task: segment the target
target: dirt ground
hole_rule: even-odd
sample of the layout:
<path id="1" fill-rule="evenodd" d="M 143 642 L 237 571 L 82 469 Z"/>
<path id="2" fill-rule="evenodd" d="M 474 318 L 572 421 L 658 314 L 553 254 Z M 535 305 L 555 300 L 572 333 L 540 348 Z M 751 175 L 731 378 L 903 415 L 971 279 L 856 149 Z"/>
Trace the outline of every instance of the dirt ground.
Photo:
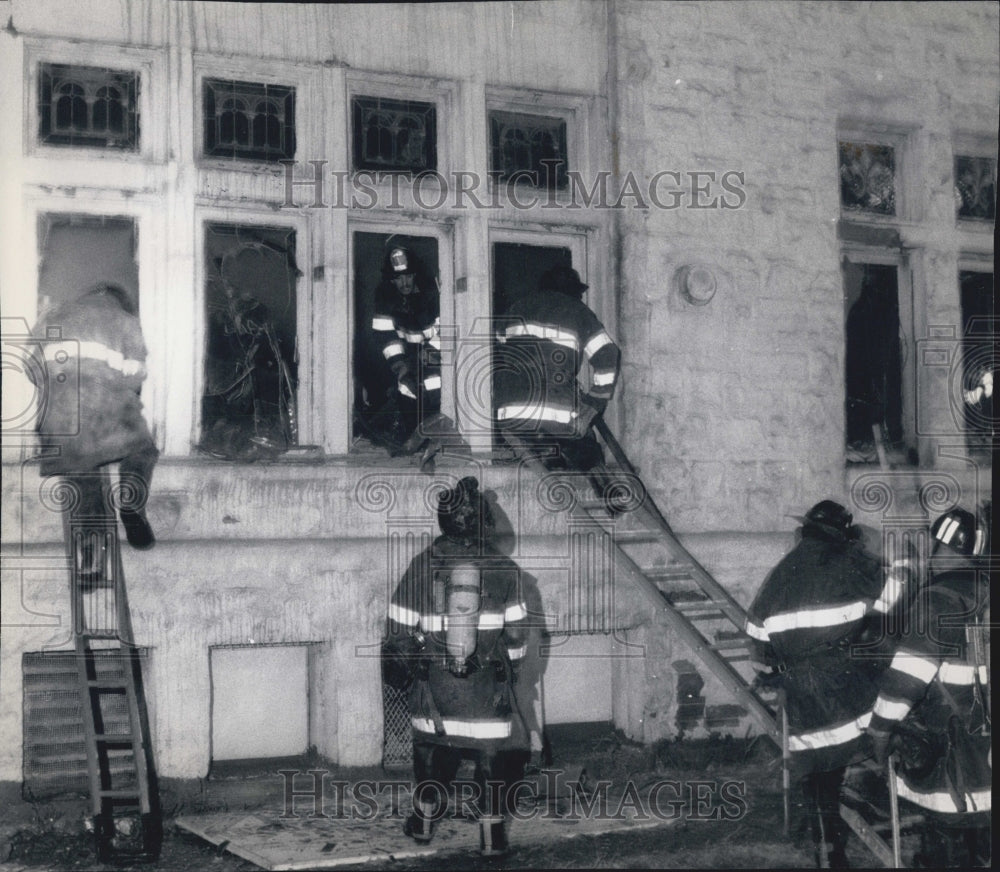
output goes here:
<path id="1" fill-rule="evenodd" d="M 653 748 L 638 747 L 610 734 L 583 742 L 566 743 L 553 750 L 552 766 L 586 770 L 590 782 L 609 780 L 616 786 L 631 782 L 640 792 L 664 779 L 690 787 L 708 797 L 705 801 L 687 805 L 663 825 L 634 831 L 558 839 L 545 844 L 520 844 L 515 840 L 504 858 L 482 858 L 477 854 L 438 853 L 425 858 L 391 860 L 336 867 L 345 870 L 397 869 L 404 870 L 611 869 L 648 869 L 797 868 L 814 866 L 812 847 L 793 792 L 791 833 L 784 836 L 780 757 L 768 741 L 722 739 L 699 742 L 665 742 Z M 250 872 L 258 867 L 181 829 L 174 823 L 177 816 L 254 808 L 260 801 L 252 779 L 231 778 L 213 783 L 199 799 L 181 801 L 169 790 L 161 792 L 165 818 L 165 838 L 157 863 L 104 865 L 95 860 L 92 836 L 84 830 L 85 802 L 41 802 L 30 806 L 31 818 L 6 838 L 4 872 L 69 872 L 77 870 L 141 869 L 150 872 L 186 872 L 191 869 L 218 872 Z M 877 866 L 877 860 L 854 838 L 848 852 L 853 866 Z M 721 800 L 717 785 L 730 784 Z"/>

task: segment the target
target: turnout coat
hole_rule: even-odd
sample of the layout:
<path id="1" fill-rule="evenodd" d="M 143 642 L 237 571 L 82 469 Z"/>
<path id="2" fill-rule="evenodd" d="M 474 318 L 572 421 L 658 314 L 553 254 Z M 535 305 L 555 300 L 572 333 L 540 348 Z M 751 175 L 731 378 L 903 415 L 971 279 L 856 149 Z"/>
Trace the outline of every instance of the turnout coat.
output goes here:
<path id="1" fill-rule="evenodd" d="M 619 373 L 620 351 L 598 318 L 580 299 L 558 291 L 540 290 L 524 296 L 511 304 L 501 321 L 497 334 L 499 345 L 495 379 L 496 418 L 501 426 L 527 433 L 540 431 L 555 436 L 573 436 L 573 421 L 578 415 L 580 401 L 602 412 L 614 393 Z M 584 362 L 589 363 L 589 373 L 583 384 L 579 386 L 577 376 Z"/>
<path id="2" fill-rule="evenodd" d="M 409 707 L 414 741 L 488 751 L 494 751 L 526 745 L 524 726 L 513 699 L 514 670 L 526 652 L 526 607 L 521 595 L 518 565 L 488 544 L 469 544 L 441 535 L 410 563 L 390 602 L 385 653 L 391 681 L 398 684 L 403 675 L 410 680 Z M 474 663 L 467 675 L 455 675 L 448 669 L 446 637 L 449 618 L 444 590 L 456 568 L 477 568 L 481 586 Z"/>
<path id="3" fill-rule="evenodd" d="M 899 734 L 899 796 L 940 817 L 945 822 L 975 826 L 985 825 L 991 811 L 991 732 L 988 689 L 989 663 L 985 638 L 988 631 L 989 585 L 986 567 L 977 569 L 972 560 L 952 558 L 951 567 L 937 572 L 932 569 L 931 584 L 921 592 L 906 621 L 901 640 L 890 667 L 881 678 L 871 723 L 872 731 Z"/>
<path id="4" fill-rule="evenodd" d="M 805 528 L 800 542 L 769 574 L 748 611 L 746 631 L 754 641 L 754 659 L 779 672 L 789 721 L 789 748 L 795 768 L 800 773 L 832 771 L 866 755 L 865 732 L 877 692 L 876 681 L 884 660 L 876 656 L 860 656 L 857 648 L 873 625 L 881 626 L 881 616 L 897 606 L 909 579 L 910 563 L 902 557 L 888 566 L 883 578 L 881 562 L 864 550 L 858 541 L 837 542 Z"/>
<path id="5" fill-rule="evenodd" d="M 45 475 L 84 472 L 139 452 L 156 451 L 143 414 L 139 392 L 146 375 L 146 349 L 138 318 L 125 311 L 114 292 L 98 288 L 44 313 L 34 329 L 35 382 L 41 392 L 41 409 L 37 428 L 43 446 L 59 449 L 42 457 L 41 474 Z"/>

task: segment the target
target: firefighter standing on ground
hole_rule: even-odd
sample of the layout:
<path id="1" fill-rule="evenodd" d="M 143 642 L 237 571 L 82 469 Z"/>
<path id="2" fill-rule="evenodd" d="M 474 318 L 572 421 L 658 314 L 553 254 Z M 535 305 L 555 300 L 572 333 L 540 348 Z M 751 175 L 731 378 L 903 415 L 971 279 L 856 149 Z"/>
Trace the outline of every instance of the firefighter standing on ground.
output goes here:
<path id="1" fill-rule="evenodd" d="M 882 677 L 869 729 L 879 761 L 885 763 L 892 748 L 898 750 L 898 794 L 928 816 L 921 830 L 921 848 L 913 865 L 965 867 L 989 865 L 992 772 L 988 642 L 989 624 L 989 571 L 981 560 L 987 532 L 967 510 L 955 509 L 939 517 L 930 528 L 935 547 L 931 556 L 929 585 L 921 591 L 909 613 L 901 640 L 890 667 Z"/>
<path id="2" fill-rule="evenodd" d="M 846 866 L 847 825 L 839 816 L 840 790 L 847 765 L 868 755 L 864 733 L 875 697 L 879 659 L 852 656 L 852 648 L 903 598 L 909 579 L 909 563 L 901 557 L 887 568 L 884 585 L 879 561 L 862 548 L 859 529 L 853 526 L 851 514 L 835 501 L 825 500 L 813 506 L 802 520 L 801 537 L 794 549 L 771 571 L 748 611 L 747 632 L 754 641 L 754 659 L 773 669 L 768 679 L 784 689 L 789 726 L 789 743 L 793 772 L 800 777 L 819 859 L 825 854 L 831 866 Z"/>
<path id="3" fill-rule="evenodd" d="M 146 353 L 135 296 L 116 284 L 102 283 L 43 314 L 32 333 L 38 342 L 34 380 L 43 393 L 42 412 L 37 428 L 43 450 L 40 471 L 43 476 L 60 475 L 74 488 L 73 504 L 68 507 L 74 522 L 88 521 L 88 527 L 105 528 L 115 525 L 114 515 L 103 492 L 100 468 L 118 461 L 122 500 L 119 513 L 129 544 L 143 550 L 156 544 L 144 510 L 158 453 L 143 416 L 140 390 L 146 375 Z M 102 555 L 97 548 L 76 555 L 78 572 L 84 581 L 95 580 L 101 573 Z"/>
<path id="4" fill-rule="evenodd" d="M 489 544 L 493 529 L 492 513 L 474 477 L 467 477 L 439 497 L 438 519 L 442 535 L 411 562 L 390 602 L 387 639 L 384 645 L 386 680 L 398 686 L 409 682 L 409 703 L 413 735 L 414 774 L 417 784 L 413 797 L 413 812 L 406 822 L 405 831 L 417 841 L 429 842 L 435 824 L 445 813 L 448 797 L 441 791 L 453 782 L 463 757 L 475 760 L 482 854 L 501 854 L 507 849 L 504 815 L 507 800 L 499 784 L 512 785 L 520 779 L 529 753 L 525 728 L 516 707 L 513 685 L 517 666 L 525 654 L 527 611 L 521 595 L 518 566 Z"/>
<path id="5" fill-rule="evenodd" d="M 614 395 L 619 375 L 620 350 L 595 314 L 581 300 L 588 287 L 570 266 L 558 266 L 547 271 L 541 278 L 537 292 L 528 293 L 515 300 L 501 318 L 497 335 L 499 345 L 495 375 L 496 413 L 497 427 L 539 453 L 549 469 L 595 470 L 603 466 L 603 453 L 590 428 Z M 578 380 L 578 374 L 586 361 L 590 375 L 583 386 Z M 597 479 L 594 486 L 602 490 L 606 483 Z"/>

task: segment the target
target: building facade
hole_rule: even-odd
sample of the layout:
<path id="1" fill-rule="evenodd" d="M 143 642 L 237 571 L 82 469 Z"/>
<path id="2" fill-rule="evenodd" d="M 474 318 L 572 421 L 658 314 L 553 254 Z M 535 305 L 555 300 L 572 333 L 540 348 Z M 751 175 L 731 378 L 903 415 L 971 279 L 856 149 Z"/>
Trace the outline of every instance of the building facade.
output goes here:
<path id="1" fill-rule="evenodd" d="M 615 587 L 597 604 L 582 595 L 562 513 L 517 466 L 494 462 L 489 374 L 491 314 L 548 264 L 569 259 L 590 286 L 587 299 L 624 350 L 623 383 L 607 417 L 687 547 L 745 604 L 790 543 L 795 515 L 825 496 L 841 500 L 876 530 L 912 529 L 958 502 L 972 507 L 989 498 L 993 406 L 964 399 L 991 361 L 998 96 L 997 5 L 988 3 L 575 2 L 364 5 L 13 1 L 0 5 L 0 84 L 5 118 L 0 186 L 4 352 L 3 625 L 0 664 L 0 781 L 21 782 L 28 764 L 25 665 L 35 655 L 72 648 L 60 516 L 32 457 L 37 398 L 17 370 L 39 309 L 103 277 L 134 287 L 150 355 L 143 404 L 161 452 L 149 510 L 160 541 L 152 552 L 124 554 L 135 630 L 144 649 L 157 764 L 165 777 L 202 778 L 215 761 L 314 749 L 337 764 L 367 765 L 383 759 L 382 695 L 376 654 L 390 592 L 408 558 L 431 534 L 434 489 L 473 470 L 496 494 L 552 642 L 532 705 L 539 720 L 609 720 L 640 741 L 734 729 L 725 694 L 630 590 Z M 381 388 L 365 334 L 381 254 L 389 238 L 407 239 L 438 278 L 444 346 L 443 401 L 474 453 L 442 462 L 433 478 L 371 444 L 364 421 Z M 260 305 L 255 333 L 279 376 L 252 385 L 260 401 L 249 418 L 229 389 L 247 361 L 223 341 L 247 325 L 248 306 Z M 227 712 L 255 709 L 242 689 L 256 685 L 292 725 L 271 743 L 251 738 L 274 729 L 267 717 L 243 733 Z M 693 721 L 677 717 L 692 676 L 706 703 Z"/>

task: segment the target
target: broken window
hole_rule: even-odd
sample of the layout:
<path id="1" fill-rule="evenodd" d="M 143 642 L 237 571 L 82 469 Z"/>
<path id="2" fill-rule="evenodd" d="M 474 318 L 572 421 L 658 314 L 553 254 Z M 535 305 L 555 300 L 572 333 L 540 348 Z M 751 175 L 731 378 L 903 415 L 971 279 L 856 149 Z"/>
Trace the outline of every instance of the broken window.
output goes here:
<path id="1" fill-rule="evenodd" d="M 567 123 L 563 118 L 497 110 L 492 110 L 489 114 L 491 145 L 491 160 L 490 169 L 500 180 L 527 183 L 536 187 L 561 189 L 567 187 Z"/>
<path id="2" fill-rule="evenodd" d="M 296 264 L 296 233 L 290 228 L 210 223 L 205 226 L 205 294 L 206 344 L 200 449 L 219 457 L 250 460 L 279 453 L 297 444 L 297 323 L 296 284 L 300 273 Z"/>
<path id="3" fill-rule="evenodd" d="M 99 283 L 117 284 L 124 289 L 138 301 L 138 268 L 135 257 L 137 237 L 133 218 L 59 213 L 48 213 L 39 218 L 40 269 L 38 290 L 39 312 L 77 297 Z"/>
<path id="4" fill-rule="evenodd" d="M 900 335 L 899 288 L 898 268 L 894 265 L 849 262 L 845 264 L 846 366 L 846 435 L 848 462 L 874 462 L 880 447 L 903 448 L 902 364 L 903 348 Z"/>
<path id="5" fill-rule="evenodd" d="M 136 72 L 94 67 L 49 63 L 39 65 L 39 141 L 49 145 L 136 150 L 138 146 L 139 118 L 137 103 L 140 75 Z"/>
<path id="6" fill-rule="evenodd" d="M 356 95 L 352 100 L 354 169 L 389 172 L 417 173 L 437 170 L 437 111 L 435 103 Z"/>
<path id="7" fill-rule="evenodd" d="M 205 79 L 203 85 L 204 141 L 204 155 L 242 160 L 273 161 L 293 158 L 295 153 L 295 88 L 287 86 L 217 79 Z"/>

